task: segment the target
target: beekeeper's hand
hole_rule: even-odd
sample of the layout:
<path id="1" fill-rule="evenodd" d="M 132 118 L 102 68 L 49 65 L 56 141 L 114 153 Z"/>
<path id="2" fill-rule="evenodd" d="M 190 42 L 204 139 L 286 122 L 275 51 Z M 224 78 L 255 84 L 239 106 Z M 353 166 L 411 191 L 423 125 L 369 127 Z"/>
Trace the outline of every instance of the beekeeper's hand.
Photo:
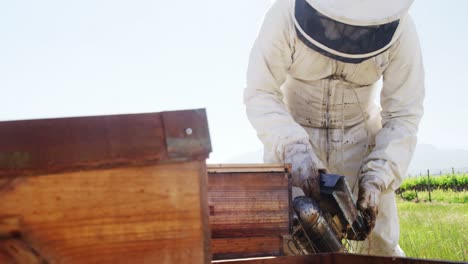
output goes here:
<path id="1" fill-rule="evenodd" d="M 308 144 L 299 143 L 288 146 L 285 150 L 285 163 L 290 163 L 292 166 L 292 184 L 293 186 L 301 188 L 306 196 L 310 197 L 315 200 L 319 202 L 320 194 L 320 175 L 319 170 L 324 170 L 323 166 L 321 162 L 313 152 L 312 147 Z"/>
<path id="2" fill-rule="evenodd" d="M 369 232 L 374 228 L 376 219 L 378 212 L 378 207 L 381 193 L 384 188 L 384 183 L 381 179 L 376 176 L 372 175 L 366 175 L 361 178 L 359 184 L 358 204 L 358 208 L 364 215 Z"/>

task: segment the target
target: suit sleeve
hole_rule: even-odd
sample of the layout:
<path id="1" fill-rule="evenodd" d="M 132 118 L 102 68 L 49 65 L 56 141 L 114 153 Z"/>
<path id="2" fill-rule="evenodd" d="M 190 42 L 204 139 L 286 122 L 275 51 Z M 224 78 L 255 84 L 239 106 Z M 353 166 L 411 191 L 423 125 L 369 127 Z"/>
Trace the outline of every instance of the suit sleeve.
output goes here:
<path id="1" fill-rule="evenodd" d="M 281 90 L 281 86 L 286 80 L 288 71 L 292 63 L 294 50 L 293 36 L 295 32 L 290 10 L 291 9 L 290 0 L 277 0 L 272 3 L 267 12 L 250 54 L 247 75 L 247 83 L 244 92 L 244 101 L 248 118 L 255 129 L 259 138 L 263 142 L 265 149 L 265 162 L 284 162 L 284 148 L 294 143 L 299 143 L 309 144 L 307 132 L 298 124 L 294 120 L 285 107 Z"/>
<path id="2" fill-rule="evenodd" d="M 425 93 L 424 82 L 424 72 L 421 52 L 418 38 L 414 23 L 408 15 L 402 34 L 390 51 L 389 63 L 383 74 L 383 86 L 381 94 L 382 120 L 382 129 L 377 133 L 373 150 L 365 159 L 361 175 L 375 175 L 382 179 L 386 189 L 397 190 L 407 172 L 408 167 L 413 155 L 417 140 L 418 126 L 423 114 L 423 102 Z"/>

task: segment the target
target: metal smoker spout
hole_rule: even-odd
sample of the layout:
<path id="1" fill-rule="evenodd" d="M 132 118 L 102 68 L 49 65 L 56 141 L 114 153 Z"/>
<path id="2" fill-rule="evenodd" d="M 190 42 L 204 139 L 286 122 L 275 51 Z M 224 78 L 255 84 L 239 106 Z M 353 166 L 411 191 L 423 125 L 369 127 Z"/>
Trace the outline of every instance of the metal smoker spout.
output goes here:
<path id="1" fill-rule="evenodd" d="M 315 201 L 309 197 L 301 196 L 295 198 L 293 202 L 294 216 L 294 223 L 293 237 L 297 250 L 305 254 L 328 252 L 348 252 L 347 240 L 364 240 L 367 236 L 369 232 L 369 228 L 365 224 L 365 220 L 360 211 L 357 210 L 355 201 L 351 193 L 344 177 L 339 175 L 322 173 L 320 181 L 320 201 Z"/>

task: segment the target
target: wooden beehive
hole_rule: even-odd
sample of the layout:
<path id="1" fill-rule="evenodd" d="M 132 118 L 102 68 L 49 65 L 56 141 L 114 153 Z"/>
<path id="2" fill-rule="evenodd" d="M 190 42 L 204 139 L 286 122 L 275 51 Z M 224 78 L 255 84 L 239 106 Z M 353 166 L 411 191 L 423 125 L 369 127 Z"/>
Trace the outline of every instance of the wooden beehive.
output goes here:
<path id="1" fill-rule="evenodd" d="M 289 167 L 284 165 L 266 164 L 256 165 L 252 164 L 238 165 L 226 165 L 208 165 L 208 199 L 212 240 L 212 247 L 213 259 L 227 259 L 266 256 L 278 256 L 283 255 L 283 237 L 290 233 L 290 209 L 291 185 Z"/>
<path id="2" fill-rule="evenodd" d="M 0 122 L 0 263 L 207 263 L 211 260 L 206 190 L 207 182 L 205 161 L 211 149 L 205 110 L 182 111 L 142 114 L 16 121 Z"/>
<path id="3" fill-rule="evenodd" d="M 451 264 L 462 263 L 460 262 L 455 262 L 439 260 L 417 259 L 412 258 L 394 257 L 371 256 L 365 255 L 358 255 L 338 253 L 326 253 L 321 254 L 302 256 L 293 256 L 270 258 L 263 258 L 247 260 L 229 261 L 228 264 L 308 264 L 312 263 L 321 264 Z"/>

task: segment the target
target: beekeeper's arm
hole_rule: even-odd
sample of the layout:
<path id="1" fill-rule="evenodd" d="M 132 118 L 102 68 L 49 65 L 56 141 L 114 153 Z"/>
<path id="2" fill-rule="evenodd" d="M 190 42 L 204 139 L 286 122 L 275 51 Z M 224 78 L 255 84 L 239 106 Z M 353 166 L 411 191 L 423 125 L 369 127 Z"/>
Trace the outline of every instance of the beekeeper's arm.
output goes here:
<path id="1" fill-rule="evenodd" d="M 317 176 L 314 163 L 317 159 L 311 148 L 307 132 L 298 124 L 294 120 L 287 110 L 283 102 L 283 97 L 280 88 L 285 81 L 287 74 L 292 63 L 294 51 L 294 38 L 295 30 L 290 17 L 290 10 L 291 6 L 289 2 L 295 0 L 278 0 L 273 2 L 266 14 L 261 28 L 250 54 L 247 76 L 247 84 L 244 94 L 244 102 L 246 106 L 247 115 L 251 123 L 256 130 L 258 136 L 264 145 L 267 162 L 287 162 L 293 164 L 293 185 L 305 188 L 318 188 Z M 316 175 L 314 179 L 305 179 L 311 174 Z"/>
<path id="2" fill-rule="evenodd" d="M 424 73 L 421 53 L 416 30 L 413 22 L 408 15 L 402 34 L 399 39 L 390 50 L 389 64 L 383 74 L 383 86 L 381 94 L 382 118 L 383 127 L 376 135 L 376 144 L 371 153 L 366 157 L 361 174 L 359 199 L 361 206 L 367 200 L 376 202 L 373 206 L 377 206 L 380 191 L 394 191 L 399 187 L 406 173 L 414 152 L 417 138 L 418 125 L 423 114 L 424 84 Z M 376 197 L 371 197 L 371 192 L 377 192 Z"/>

